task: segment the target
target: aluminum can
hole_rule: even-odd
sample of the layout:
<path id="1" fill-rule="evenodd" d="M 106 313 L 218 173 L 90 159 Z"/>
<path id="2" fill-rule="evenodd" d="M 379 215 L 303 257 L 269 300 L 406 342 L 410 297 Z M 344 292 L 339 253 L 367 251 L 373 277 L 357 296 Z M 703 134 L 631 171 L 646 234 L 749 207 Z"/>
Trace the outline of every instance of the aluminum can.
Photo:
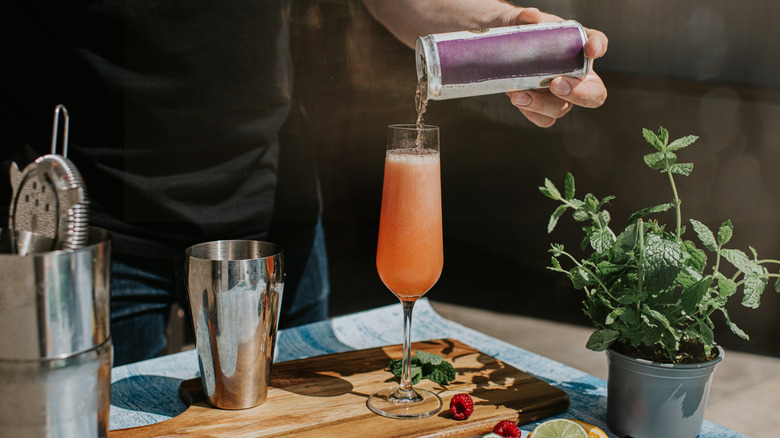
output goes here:
<path id="1" fill-rule="evenodd" d="M 585 56 L 584 47 L 587 37 L 584 28 L 577 21 L 565 21 L 436 34 L 420 37 L 416 43 L 416 64 L 418 80 L 426 77 L 428 99 L 439 100 L 500 93 L 509 91 L 547 88 L 554 77 L 563 76 L 581 78 L 589 72 L 590 60 Z"/>

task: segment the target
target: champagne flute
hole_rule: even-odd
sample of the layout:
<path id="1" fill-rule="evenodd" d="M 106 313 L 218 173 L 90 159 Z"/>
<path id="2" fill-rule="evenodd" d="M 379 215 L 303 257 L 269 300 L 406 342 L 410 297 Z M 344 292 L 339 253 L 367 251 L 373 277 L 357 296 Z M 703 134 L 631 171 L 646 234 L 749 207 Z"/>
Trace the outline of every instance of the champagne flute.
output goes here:
<path id="1" fill-rule="evenodd" d="M 399 298 L 403 306 L 404 320 L 402 374 L 399 387 L 385 389 L 374 394 L 367 400 L 367 405 L 373 412 L 386 417 L 409 419 L 429 417 L 439 412 L 442 406 L 442 400 L 438 395 L 426 390 L 413 388 L 411 382 L 411 327 L 413 306 L 439 279 L 443 265 L 443 249 L 439 142 L 439 127 L 427 125 L 418 128 L 415 124 L 389 125 L 386 155 L 376 263 L 379 276 L 388 289 Z"/>

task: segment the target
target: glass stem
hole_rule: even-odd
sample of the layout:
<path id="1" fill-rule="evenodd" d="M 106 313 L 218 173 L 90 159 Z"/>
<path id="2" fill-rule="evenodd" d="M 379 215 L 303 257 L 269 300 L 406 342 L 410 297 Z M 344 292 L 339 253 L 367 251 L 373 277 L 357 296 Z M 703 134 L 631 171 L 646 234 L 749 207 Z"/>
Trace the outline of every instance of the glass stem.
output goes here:
<path id="1" fill-rule="evenodd" d="M 411 365 L 411 333 L 412 313 L 415 302 L 414 300 L 401 300 L 403 307 L 404 318 L 403 345 L 402 371 L 400 385 L 398 392 L 398 396 L 405 398 L 413 398 L 417 396 L 412 386 Z"/>

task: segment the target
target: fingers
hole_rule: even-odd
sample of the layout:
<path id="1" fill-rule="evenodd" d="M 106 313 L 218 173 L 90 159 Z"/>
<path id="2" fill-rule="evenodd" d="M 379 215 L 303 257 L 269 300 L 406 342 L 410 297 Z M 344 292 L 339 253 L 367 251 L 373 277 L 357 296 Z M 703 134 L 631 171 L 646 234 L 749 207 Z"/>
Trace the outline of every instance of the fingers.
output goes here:
<path id="1" fill-rule="evenodd" d="M 566 115 L 575 105 L 587 108 L 597 108 L 603 104 L 607 96 L 607 91 L 600 77 L 592 72 L 581 80 L 567 77 L 557 77 L 551 83 L 549 90 L 532 90 L 511 92 L 507 93 L 513 105 L 517 107 L 531 122 L 541 127 L 548 127 L 553 125 L 556 120 Z"/>
<path id="2" fill-rule="evenodd" d="M 560 21 L 563 19 L 554 15 L 542 12 L 536 8 L 513 8 L 502 16 L 503 25 L 509 26 L 514 25 L 533 24 L 547 22 Z"/>
<path id="3" fill-rule="evenodd" d="M 554 95 L 549 90 L 530 90 L 528 91 L 519 91 L 507 93 L 510 97 L 512 104 L 516 106 L 531 122 L 541 127 L 548 127 L 553 125 L 556 120 L 566 115 L 572 109 L 573 105 L 569 102 Z"/>
<path id="4" fill-rule="evenodd" d="M 520 109 L 520 111 L 529 121 L 542 128 L 548 128 L 554 125 L 557 119 L 540 114 Z"/>
<path id="5" fill-rule="evenodd" d="M 589 108 L 596 108 L 601 106 L 605 101 L 607 97 L 607 90 L 601 79 L 594 71 L 581 79 L 565 77 L 559 77 L 552 80 L 550 87 L 550 92 L 559 98 L 578 106 Z"/>
<path id="6" fill-rule="evenodd" d="M 605 34 L 597 30 L 590 29 L 586 29 L 587 41 L 584 48 L 586 57 L 593 59 L 601 58 L 606 53 L 608 45 L 608 39 Z"/>

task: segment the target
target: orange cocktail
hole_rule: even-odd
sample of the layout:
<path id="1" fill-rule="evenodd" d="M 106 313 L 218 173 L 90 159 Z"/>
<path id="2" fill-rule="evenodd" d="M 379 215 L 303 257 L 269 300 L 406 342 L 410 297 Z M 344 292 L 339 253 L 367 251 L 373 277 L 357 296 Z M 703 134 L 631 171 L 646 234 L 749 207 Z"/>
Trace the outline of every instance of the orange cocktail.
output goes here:
<path id="1" fill-rule="evenodd" d="M 429 417 L 438 413 L 442 407 L 442 400 L 438 395 L 428 390 L 413 388 L 411 373 L 411 333 L 412 311 L 416 300 L 424 295 L 439 279 L 443 266 L 442 218 L 439 146 L 439 131 L 437 127 L 420 125 L 389 125 L 376 263 L 379 275 L 384 284 L 401 300 L 404 318 L 402 372 L 399 386 L 378 391 L 370 396 L 366 402 L 368 408 L 380 415 L 393 418 L 412 419 Z"/>
<path id="2" fill-rule="evenodd" d="M 380 278 L 391 291 L 402 300 L 414 300 L 424 295 L 439 279 L 443 266 L 442 220 L 439 152 L 433 150 L 412 148 L 388 150 L 386 155 L 376 263 Z"/>

